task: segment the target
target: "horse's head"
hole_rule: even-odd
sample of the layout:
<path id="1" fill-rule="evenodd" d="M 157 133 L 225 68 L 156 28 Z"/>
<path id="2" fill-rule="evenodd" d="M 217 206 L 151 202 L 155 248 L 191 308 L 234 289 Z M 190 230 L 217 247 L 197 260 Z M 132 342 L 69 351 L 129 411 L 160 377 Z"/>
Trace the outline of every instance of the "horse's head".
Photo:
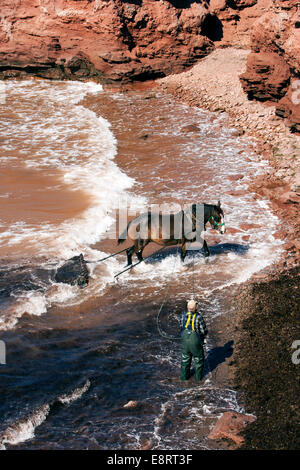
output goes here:
<path id="1" fill-rule="evenodd" d="M 221 207 L 220 201 L 218 201 L 218 205 L 214 205 L 213 207 L 213 211 L 211 215 L 208 220 L 210 223 L 212 228 L 218 230 L 220 234 L 224 234 L 226 230 L 225 223 L 224 215 L 223 211 Z"/>

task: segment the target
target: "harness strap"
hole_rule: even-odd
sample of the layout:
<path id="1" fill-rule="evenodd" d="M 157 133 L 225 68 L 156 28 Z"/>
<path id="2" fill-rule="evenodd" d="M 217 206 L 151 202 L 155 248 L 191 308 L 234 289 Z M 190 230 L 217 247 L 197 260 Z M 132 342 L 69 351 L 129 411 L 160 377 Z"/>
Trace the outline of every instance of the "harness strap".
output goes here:
<path id="1" fill-rule="evenodd" d="M 208 220 L 209 222 L 212 218 L 213 220 L 214 227 L 219 226 L 223 226 L 226 224 L 224 223 L 217 223 L 214 218 L 213 216 L 210 216 Z"/>

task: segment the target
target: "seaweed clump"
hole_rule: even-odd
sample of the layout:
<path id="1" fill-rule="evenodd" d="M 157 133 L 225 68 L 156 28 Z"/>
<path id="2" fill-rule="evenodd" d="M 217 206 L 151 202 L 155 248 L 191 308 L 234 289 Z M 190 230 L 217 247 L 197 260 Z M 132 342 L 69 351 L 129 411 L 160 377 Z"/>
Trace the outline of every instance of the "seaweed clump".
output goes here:
<path id="1" fill-rule="evenodd" d="M 293 343 L 300 339 L 299 292 L 299 267 L 279 273 L 265 280 L 248 284 L 239 296 L 236 313 L 238 320 L 238 338 L 235 356 L 235 386 L 240 392 L 247 412 L 255 414 L 258 420 L 249 424 L 243 434 L 245 438 L 244 448 L 253 449 L 295 450 L 300 448 L 299 419 L 299 403 L 300 389 L 299 385 L 300 367 L 292 356 L 300 358 L 300 354 L 293 347 Z"/>

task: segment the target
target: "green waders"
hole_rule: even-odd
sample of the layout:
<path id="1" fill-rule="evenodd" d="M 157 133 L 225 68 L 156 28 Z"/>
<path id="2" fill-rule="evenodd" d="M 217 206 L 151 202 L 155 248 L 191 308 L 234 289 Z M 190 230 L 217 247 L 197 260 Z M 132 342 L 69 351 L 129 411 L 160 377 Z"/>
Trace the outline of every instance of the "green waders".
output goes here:
<path id="1" fill-rule="evenodd" d="M 203 344 L 199 339 L 196 332 L 187 329 L 182 332 L 181 369 L 181 373 L 180 377 L 181 381 L 190 379 L 190 370 L 192 358 L 194 357 L 195 380 L 198 381 L 202 380 L 204 365 L 204 355 Z"/>

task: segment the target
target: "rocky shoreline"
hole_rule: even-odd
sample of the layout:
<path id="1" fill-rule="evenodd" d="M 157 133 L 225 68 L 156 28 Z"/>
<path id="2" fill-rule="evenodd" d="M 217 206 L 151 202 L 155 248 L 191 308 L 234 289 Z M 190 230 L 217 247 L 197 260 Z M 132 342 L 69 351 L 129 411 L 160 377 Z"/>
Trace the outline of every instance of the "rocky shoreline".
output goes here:
<path id="1" fill-rule="evenodd" d="M 268 198 L 273 205 L 274 212 L 284 221 L 285 225 L 276 236 L 284 240 L 287 253 L 282 262 L 283 265 L 294 265 L 299 261 L 300 253 L 299 230 L 300 182 L 300 136 L 291 133 L 282 120 L 275 113 L 275 105 L 269 107 L 257 101 L 249 101 L 242 88 L 239 76 L 246 70 L 246 62 L 249 51 L 242 49 L 229 48 L 218 49 L 202 60 L 189 71 L 173 75 L 157 80 L 157 89 L 170 93 L 175 97 L 192 106 L 197 106 L 214 112 L 227 113 L 231 125 L 237 128 L 237 134 L 249 136 L 255 144 L 253 149 L 261 159 L 268 159 L 271 167 L 265 174 L 255 179 L 250 188 L 259 196 Z"/>
<path id="2" fill-rule="evenodd" d="M 258 197 L 267 197 L 272 203 L 274 212 L 280 217 L 283 223 L 276 236 L 285 241 L 281 262 L 258 273 L 242 286 L 230 329 L 236 345 L 229 373 L 233 384 L 239 391 L 247 413 L 253 413 L 258 418 L 241 434 L 246 438 L 242 448 L 251 449 L 299 449 L 296 428 L 299 417 L 297 414 L 297 398 L 299 394 L 297 375 L 299 371 L 291 359 L 293 341 L 297 340 L 297 329 L 299 333 L 299 298 L 298 289 L 300 244 L 299 235 L 300 174 L 299 169 L 300 137 L 293 135 L 275 113 L 275 106 L 265 106 L 259 102 L 249 101 L 242 88 L 239 77 L 245 70 L 248 50 L 229 48 L 217 50 L 201 61 L 189 71 L 157 80 L 158 90 L 170 93 L 175 97 L 192 106 L 196 106 L 215 112 L 226 112 L 232 125 L 237 129 L 237 134 L 249 136 L 255 143 L 254 149 L 260 158 L 269 160 L 271 167 L 264 175 L 255 178 L 249 189 L 255 192 Z"/>

